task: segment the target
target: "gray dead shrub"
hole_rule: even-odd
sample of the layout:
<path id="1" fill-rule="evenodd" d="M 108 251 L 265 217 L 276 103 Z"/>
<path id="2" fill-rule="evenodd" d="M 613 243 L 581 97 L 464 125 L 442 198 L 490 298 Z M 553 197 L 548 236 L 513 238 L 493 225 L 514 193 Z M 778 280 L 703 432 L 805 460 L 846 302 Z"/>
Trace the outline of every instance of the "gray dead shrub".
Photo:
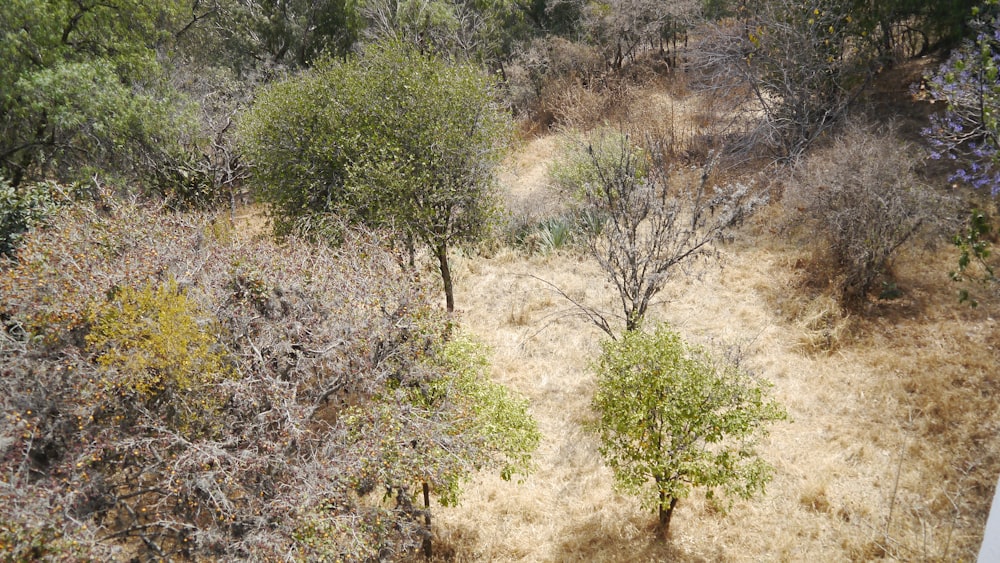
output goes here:
<path id="1" fill-rule="evenodd" d="M 837 270 L 832 277 L 844 305 L 855 306 L 866 300 L 900 248 L 923 230 L 943 226 L 954 207 L 954 199 L 940 193 L 922 181 L 917 172 L 919 151 L 899 139 L 893 127 L 875 129 L 851 122 L 829 146 L 812 154 L 795 169 L 793 184 L 786 193 L 786 208 L 801 214 L 797 217 L 807 223 L 814 244 L 827 244 L 822 253 Z"/>

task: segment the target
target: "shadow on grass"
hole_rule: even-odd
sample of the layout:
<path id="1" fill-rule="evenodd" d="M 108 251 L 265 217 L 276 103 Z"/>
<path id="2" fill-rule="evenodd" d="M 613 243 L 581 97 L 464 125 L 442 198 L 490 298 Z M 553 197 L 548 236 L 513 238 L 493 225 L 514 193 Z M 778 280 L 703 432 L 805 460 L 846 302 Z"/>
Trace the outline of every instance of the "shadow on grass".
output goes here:
<path id="1" fill-rule="evenodd" d="M 565 534 L 561 542 L 555 545 L 551 561 L 624 562 L 649 562 L 660 561 L 702 563 L 720 561 L 719 557 L 707 558 L 702 555 L 689 552 L 676 538 L 676 530 L 665 540 L 657 534 L 655 517 L 651 515 L 640 515 L 630 518 L 627 526 L 615 526 L 620 533 L 608 529 L 603 517 L 597 513 L 586 521 L 570 523 L 565 529 Z M 621 529 L 632 530 L 628 535 L 620 534 Z"/>
<path id="2" fill-rule="evenodd" d="M 549 552 L 541 556 L 515 544 L 519 540 L 511 538 L 512 543 L 503 554 L 485 554 L 477 549 L 478 532 L 474 528 L 463 526 L 453 526 L 447 531 L 439 531 L 435 534 L 434 555 L 431 562 L 466 563 L 486 561 L 611 562 L 656 562 L 665 561 L 685 563 L 703 563 L 724 561 L 718 553 L 710 557 L 690 552 L 672 538 L 665 541 L 657 536 L 654 517 L 645 515 L 635 516 L 623 525 L 608 526 L 606 515 L 596 513 L 584 521 L 566 523 L 561 541 L 554 542 Z M 427 561 L 422 555 L 417 554 L 409 560 L 413 563 Z"/>

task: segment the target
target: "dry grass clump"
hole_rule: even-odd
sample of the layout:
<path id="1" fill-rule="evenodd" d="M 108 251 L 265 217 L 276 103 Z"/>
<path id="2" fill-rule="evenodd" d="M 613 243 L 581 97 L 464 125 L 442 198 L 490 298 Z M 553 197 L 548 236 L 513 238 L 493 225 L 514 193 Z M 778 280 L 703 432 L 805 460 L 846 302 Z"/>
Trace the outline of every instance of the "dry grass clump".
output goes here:
<path id="1" fill-rule="evenodd" d="M 806 353 L 831 352 L 838 348 L 842 343 L 850 338 L 851 330 L 851 316 L 844 312 L 839 302 L 832 296 L 825 294 L 821 294 L 802 303 L 802 308 L 794 318 L 794 322 L 801 331 L 800 344 L 801 349 Z"/>

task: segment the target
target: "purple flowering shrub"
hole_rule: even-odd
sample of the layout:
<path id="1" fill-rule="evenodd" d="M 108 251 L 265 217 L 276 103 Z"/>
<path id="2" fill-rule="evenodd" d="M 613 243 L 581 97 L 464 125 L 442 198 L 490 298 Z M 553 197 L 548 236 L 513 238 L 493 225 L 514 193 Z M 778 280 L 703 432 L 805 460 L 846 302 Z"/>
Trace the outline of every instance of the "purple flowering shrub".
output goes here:
<path id="1" fill-rule="evenodd" d="M 926 81 L 927 93 L 933 101 L 940 101 L 946 104 L 946 111 L 931 116 L 930 126 L 921 131 L 930 144 L 932 159 L 947 159 L 955 162 L 956 168 L 950 179 L 964 183 L 978 189 L 988 188 L 995 197 L 1000 191 L 1000 123 L 997 116 L 1000 111 L 1000 77 L 997 72 L 1000 61 L 1000 20 L 995 18 L 987 22 L 981 21 L 972 22 L 979 30 L 975 41 L 968 41 L 955 51 Z"/>
<path id="2" fill-rule="evenodd" d="M 949 179 L 980 189 L 989 189 L 991 197 L 1000 195 L 1000 77 L 1000 17 L 995 15 L 996 2 L 991 2 L 994 13 L 989 19 L 984 17 L 972 22 L 973 28 L 978 30 L 975 41 L 967 41 L 950 56 L 927 81 L 927 93 L 933 101 L 943 101 L 946 105 L 945 111 L 931 116 L 930 125 L 921 132 L 931 146 L 930 158 L 954 161 L 955 169 Z M 955 282 L 974 281 L 996 289 L 995 265 L 990 260 L 991 218 L 981 210 L 973 210 L 961 232 L 952 239 L 960 251 L 957 270 L 950 274 Z M 960 300 L 976 304 L 966 288 L 960 289 Z"/>

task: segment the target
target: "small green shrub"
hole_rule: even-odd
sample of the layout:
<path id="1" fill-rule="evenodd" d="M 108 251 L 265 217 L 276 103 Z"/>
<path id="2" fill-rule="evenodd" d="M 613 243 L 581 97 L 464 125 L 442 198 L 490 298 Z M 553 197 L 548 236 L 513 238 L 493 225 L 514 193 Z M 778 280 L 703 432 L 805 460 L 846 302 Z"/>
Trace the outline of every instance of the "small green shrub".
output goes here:
<path id="1" fill-rule="evenodd" d="M 586 138 L 574 134 L 568 136 L 557 158 L 553 161 L 548 170 L 548 175 L 551 185 L 561 192 L 572 195 L 575 199 L 582 200 L 586 192 L 606 183 L 610 179 L 602 177 L 609 171 L 614 171 L 620 168 L 619 164 L 627 159 L 638 164 L 635 172 L 637 180 L 641 181 L 646 175 L 647 160 L 641 156 L 644 151 L 624 133 L 617 129 L 598 129 Z"/>
<path id="2" fill-rule="evenodd" d="M 50 215 L 56 204 L 57 200 L 53 193 L 53 185 L 48 183 L 39 183 L 26 185 L 19 189 L 12 186 L 6 178 L 0 176 L 0 257 L 14 258 L 22 237 L 24 233 L 34 226 L 43 222 L 46 217 Z"/>
<path id="3" fill-rule="evenodd" d="M 614 473 L 615 485 L 621 491 L 639 497 L 644 508 L 658 512 L 660 531 L 666 535 L 674 508 L 695 487 L 706 487 L 710 498 L 717 489 L 746 499 L 761 491 L 771 477 L 771 467 L 757 455 L 754 446 L 757 440 L 767 434 L 767 424 L 787 418 L 784 409 L 767 397 L 770 384 L 756 379 L 733 363 L 719 360 L 701 348 L 685 344 L 679 335 L 663 324 L 650 333 L 637 330 L 626 332 L 620 339 L 604 341 L 602 354 L 596 365 L 598 390 L 592 403 L 600 416 L 598 427 L 601 443 L 600 452 Z"/>

